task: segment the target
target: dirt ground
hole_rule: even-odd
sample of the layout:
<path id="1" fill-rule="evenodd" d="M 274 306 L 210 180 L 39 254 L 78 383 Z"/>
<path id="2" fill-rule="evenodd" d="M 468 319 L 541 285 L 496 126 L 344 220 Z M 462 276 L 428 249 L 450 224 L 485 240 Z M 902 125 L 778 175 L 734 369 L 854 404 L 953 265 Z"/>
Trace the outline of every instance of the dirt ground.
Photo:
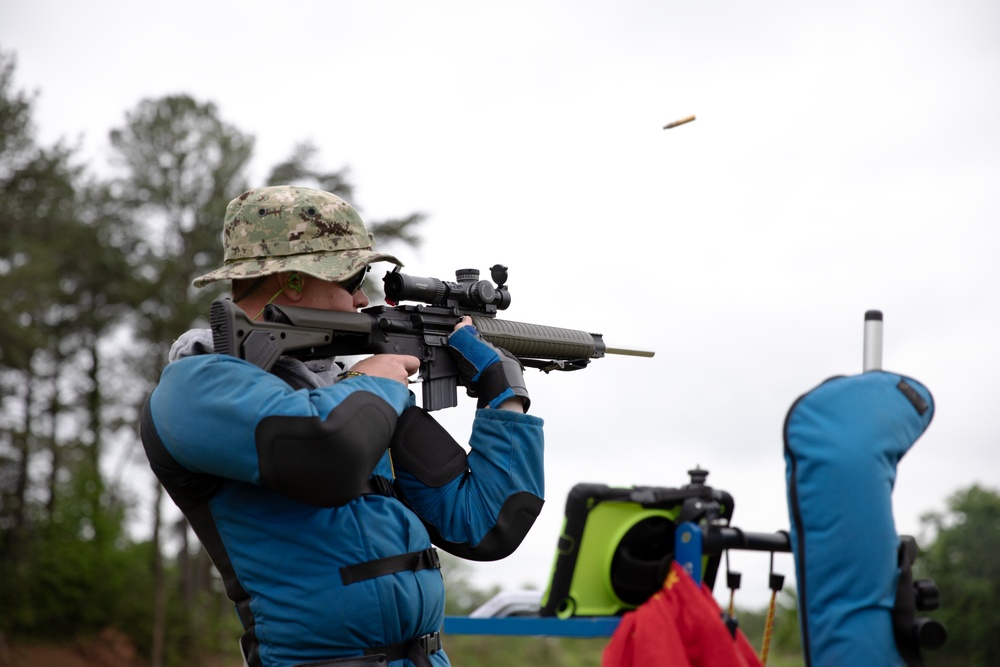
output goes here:
<path id="1" fill-rule="evenodd" d="M 71 641 L 64 644 L 0 643 L 0 667 L 148 667 L 138 657 L 134 647 L 128 639 L 115 630 L 106 630 L 97 637 L 84 640 Z"/>
<path id="2" fill-rule="evenodd" d="M 9 643 L 0 638 L 0 667 L 149 667 L 149 663 L 138 656 L 136 650 L 128 639 L 114 630 L 105 630 L 99 637 L 82 640 L 76 640 L 61 644 Z M 242 661 L 238 655 L 205 660 L 199 667 L 242 667 Z"/>

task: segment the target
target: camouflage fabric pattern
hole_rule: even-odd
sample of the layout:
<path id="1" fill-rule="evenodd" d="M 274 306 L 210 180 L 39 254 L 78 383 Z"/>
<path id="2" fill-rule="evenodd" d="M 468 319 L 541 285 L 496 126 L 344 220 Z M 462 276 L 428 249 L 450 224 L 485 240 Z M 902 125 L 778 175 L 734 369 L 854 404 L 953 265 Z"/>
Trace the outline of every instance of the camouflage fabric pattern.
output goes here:
<path id="1" fill-rule="evenodd" d="M 294 186 L 272 186 L 247 191 L 228 204 L 223 230 L 224 266 L 194 280 L 194 286 L 201 287 L 218 280 L 256 277 L 286 271 L 296 271 L 330 281 L 341 281 L 351 276 L 372 262 L 387 261 L 403 266 L 393 255 L 373 251 L 374 239 L 353 207 L 342 199 L 330 193 L 310 188 Z"/>

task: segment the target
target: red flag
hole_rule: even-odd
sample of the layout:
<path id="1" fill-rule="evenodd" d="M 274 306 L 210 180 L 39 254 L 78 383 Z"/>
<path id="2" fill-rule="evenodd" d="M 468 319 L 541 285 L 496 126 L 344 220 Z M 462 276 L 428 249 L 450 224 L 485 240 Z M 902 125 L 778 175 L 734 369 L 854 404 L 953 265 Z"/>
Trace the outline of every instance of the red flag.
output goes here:
<path id="1" fill-rule="evenodd" d="M 695 583 L 683 568 L 674 561 L 663 587 L 636 610 L 626 613 L 602 654 L 602 667 L 761 667 L 760 660 L 742 632 L 738 630 L 734 639 L 722 619 L 720 608 L 708 589 Z"/>

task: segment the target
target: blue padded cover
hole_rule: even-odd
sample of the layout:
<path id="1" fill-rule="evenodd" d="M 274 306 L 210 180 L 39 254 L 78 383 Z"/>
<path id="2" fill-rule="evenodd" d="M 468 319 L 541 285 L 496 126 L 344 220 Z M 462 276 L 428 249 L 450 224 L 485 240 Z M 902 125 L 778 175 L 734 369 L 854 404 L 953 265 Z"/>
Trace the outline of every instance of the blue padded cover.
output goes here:
<path id="1" fill-rule="evenodd" d="M 892 616 L 898 577 L 897 553 L 899 542 L 894 523 L 891 498 L 898 462 L 929 425 L 935 410 L 930 392 L 915 380 L 887 372 L 875 371 L 853 376 L 831 378 L 798 399 L 789 410 L 784 429 L 787 493 L 796 571 L 803 647 L 807 666 L 903 665 L 893 637 Z"/>

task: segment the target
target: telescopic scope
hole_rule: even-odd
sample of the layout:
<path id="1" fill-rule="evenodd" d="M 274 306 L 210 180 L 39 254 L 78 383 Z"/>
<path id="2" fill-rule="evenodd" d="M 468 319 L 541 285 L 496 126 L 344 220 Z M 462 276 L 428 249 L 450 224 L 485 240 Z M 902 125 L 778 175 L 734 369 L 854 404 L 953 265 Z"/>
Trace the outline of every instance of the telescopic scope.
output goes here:
<path id="1" fill-rule="evenodd" d="M 392 304 L 407 301 L 420 302 L 435 306 L 492 312 L 506 309 L 510 304 L 510 294 L 505 285 L 495 286 L 487 280 L 479 280 L 480 272 L 476 269 L 461 269 L 456 272 L 456 282 L 448 282 L 432 277 L 411 276 L 400 272 L 397 268 L 387 273 L 383 280 L 386 300 Z M 494 276 L 501 275 L 494 269 Z"/>

